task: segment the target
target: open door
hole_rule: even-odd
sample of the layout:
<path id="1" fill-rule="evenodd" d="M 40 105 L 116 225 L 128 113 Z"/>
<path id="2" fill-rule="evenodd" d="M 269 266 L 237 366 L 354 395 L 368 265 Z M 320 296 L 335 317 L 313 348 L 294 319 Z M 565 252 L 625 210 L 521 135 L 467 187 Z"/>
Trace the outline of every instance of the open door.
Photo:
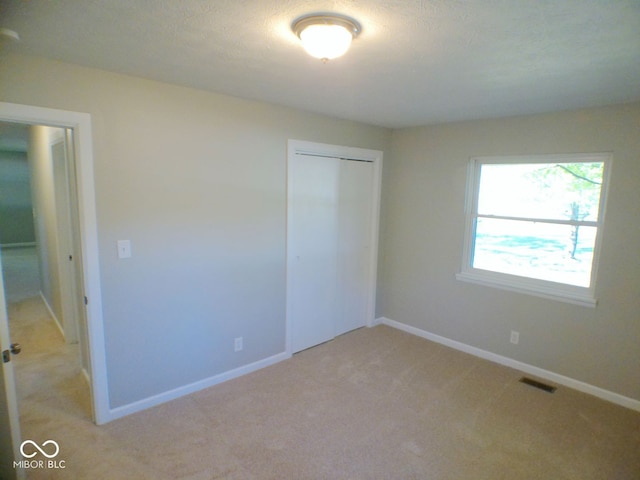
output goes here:
<path id="1" fill-rule="evenodd" d="M 11 344 L 9 336 L 8 318 L 4 290 L 4 283 L 2 274 L 0 273 L 0 349 L 2 353 L 2 368 L 0 368 L 0 420 L 0 467 L 0 478 L 5 479 L 22 478 L 22 470 L 13 468 L 13 462 L 20 459 L 19 446 L 21 442 L 18 407 L 13 368 L 11 358 L 15 353 L 19 353 L 19 346 Z M 0 271 L 1 273 L 1 255 L 0 257 Z"/>
<path id="2" fill-rule="evenodd" d="M 81 283 L 80 278 L 76 277 L 76 270 L 74 264 L 80 257 L 74 249 L 73 240 L 73 232 L 78 230 L 71 213 L 72 209 L 71 200 L 72 194 L 69 179 L 68 151 L 72 145 L 67 145 L 67 129 L 55 129 L 56 133 L 62 132 L 62 138 L 55 140 L 51 147 L 51 156 L 54 192 L 55 214 L 57 226 L 57 257 L 62 318 L 62 327 L 66 343 L 76 343 L 80 342 L 83 349 L 85 340 L 79 336 L 79 308 L 78 304 L 81 297 L 78 287 Z M 88 371 L 86 363 L 82 363 L 82 367 Z"/>

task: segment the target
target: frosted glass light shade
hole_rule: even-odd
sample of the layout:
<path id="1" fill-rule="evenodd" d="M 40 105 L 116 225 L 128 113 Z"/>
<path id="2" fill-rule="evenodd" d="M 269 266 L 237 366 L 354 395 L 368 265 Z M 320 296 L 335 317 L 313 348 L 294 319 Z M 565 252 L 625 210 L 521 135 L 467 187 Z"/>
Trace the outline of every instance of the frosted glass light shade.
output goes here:
<path id="1" fill-rule="evenodd" d="M 311 25 L 307 27 L 300 33 L 300 37 L 303 47 L 308 54 L 319 59 L 333 59 L 342 56 L 349 48 L 351 44 L 353 36 L 343 26 L 322 24 L 323 25 Z"/>
<path id="2" fill-rule="evenodd" d="M 345 53 L 349 48 L 354 37 L 356 37 L 360 30 L 360 26 L 354 21 L 345 17 L 322 15 L 314 15 L 300 18 L 293 24 L 292 28 L 301 40 L 303 47 L 309 55 L 321 59 L 325 61 L 339 57 Z"/>

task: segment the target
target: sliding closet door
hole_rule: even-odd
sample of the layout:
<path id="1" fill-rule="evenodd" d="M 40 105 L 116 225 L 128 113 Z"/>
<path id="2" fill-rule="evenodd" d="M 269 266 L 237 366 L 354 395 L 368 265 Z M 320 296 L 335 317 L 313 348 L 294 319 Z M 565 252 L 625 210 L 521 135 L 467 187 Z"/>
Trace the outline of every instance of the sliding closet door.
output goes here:
<path id="1" fill-rule="evenodd" d="M 340 169 L 338 221 L 338 274 L 337 311 L 335 335 L 339 335 L 366 325 L 369 299 L 370 240 L 373 184 L 373 163 L 366 161 L 340 160 Z"/>
<path id="2" fill-rule="evenodd" d="M 382 152 L 291 140 L 289 144 L 288 167 L 287 268 L 287 351 L 294 353 L 327 341 L 338 335 L 372 323 L 375 307 L 375 287 L 380 178 Z"/>
<path id="3" fill-rule="evenodd" d="M 335 336 L 335 331 L 337 280 L 337 263 L 339 178 L 340 160 L 307 155 L 302 156 L 297 155 L 290 159 L 288 168 L 289 180 L 288 255 L 288 315 L 293 319 L 291 337 L 293 353 L 329 340 Z"/>

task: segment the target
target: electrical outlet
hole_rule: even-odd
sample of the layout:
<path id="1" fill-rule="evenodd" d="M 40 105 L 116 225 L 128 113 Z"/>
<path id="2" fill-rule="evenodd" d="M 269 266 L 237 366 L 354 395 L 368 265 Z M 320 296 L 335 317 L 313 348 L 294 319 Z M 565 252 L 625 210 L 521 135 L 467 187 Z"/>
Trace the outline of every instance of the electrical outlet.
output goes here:
<path id="1" fill-rule="evenodd" d="M 234 351 L 237 352 L 242 351 L 243 349 L 243 337 L 238 337 L 234 339 Z"/>
<path id="2" fill-rule="evenodd" d="M 129 258 L 132 256 L 131 249 L 131 241 L 129 240 L 118 240 L 117 243 L 118 258 L 122 259 L 125 258 Z"/>
<path id="3" fill-rule="evenodd" d="M 514 344 L 518 344 L 519 342 L 519 332 L 515 331 L 511 331 L 510 340 L 511 343 Z"/>

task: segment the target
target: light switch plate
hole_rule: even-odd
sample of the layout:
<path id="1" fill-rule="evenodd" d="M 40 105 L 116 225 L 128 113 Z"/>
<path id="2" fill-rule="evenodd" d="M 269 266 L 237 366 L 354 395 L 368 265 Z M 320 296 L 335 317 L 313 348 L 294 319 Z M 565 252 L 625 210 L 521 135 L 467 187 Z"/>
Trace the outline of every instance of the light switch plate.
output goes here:
<path id="1" fill-rule="evenodd" d="M 122 259 L 125 258 L 129 258 L 132 256 L 131 249 L 131 244 L 130 240 L 118 240 L 117 242 L 118 258 Z"/>

